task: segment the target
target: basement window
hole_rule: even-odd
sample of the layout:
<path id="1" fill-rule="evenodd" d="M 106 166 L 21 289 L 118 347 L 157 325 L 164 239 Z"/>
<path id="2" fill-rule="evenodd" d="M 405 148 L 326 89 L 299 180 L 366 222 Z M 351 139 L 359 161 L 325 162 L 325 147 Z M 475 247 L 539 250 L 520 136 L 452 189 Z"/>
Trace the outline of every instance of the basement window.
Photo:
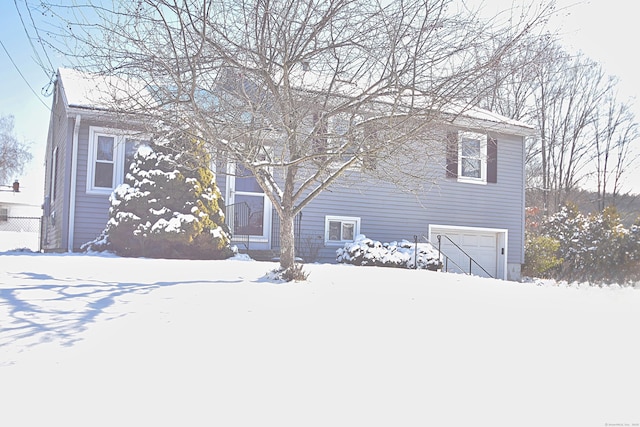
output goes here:
<path id="1" fill-rule="evenodd" d="M 355 238 L 360 232 L 360 217 L 332 216 L 325 216 L 325 243 L 331 245 L 341 245 L 348 242 L 353 242 Z"/>

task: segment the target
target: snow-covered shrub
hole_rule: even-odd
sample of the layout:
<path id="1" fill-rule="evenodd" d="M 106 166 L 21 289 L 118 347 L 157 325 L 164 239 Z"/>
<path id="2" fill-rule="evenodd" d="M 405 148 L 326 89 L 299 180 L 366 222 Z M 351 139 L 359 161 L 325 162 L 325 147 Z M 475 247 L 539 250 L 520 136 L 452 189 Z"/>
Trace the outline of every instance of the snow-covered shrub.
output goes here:
<path id="1" fill-rule="evenodd" d="M 344 247 L 336 250 L 337 262 L 363 266 L 380 266 L 416 269 L 416 245 L 408 241 L 384 243 L 370 239 L 363 235 L 358 235 L 353 243 L 346 243 Z M 417 246 L 418 251 L 417 256 L 417 268 L 421 269 L 438 270 L 441 266 L 438 252 L 430 243 L 419 243 Z"/>
<path id="2" fill-rule="evenodd" d="M 557 266 L 549 268 L 547 273 L 557 279 L 571 281 L 587 281 L 593 283 L 623 283 L 638 279 L 640 271 L 640 232 L 635 225 L 631 230 L 624 228 L 615 209 L 609 207 L 602 212 L 586 215 L 581 214 L 575 206 L 566 206 L 544 220 L 536 227 L 535 234 L 528 230 L 527 246 L 525 252 L 530 258 L 534 257 L 532 252 L 543 249 L 535 247 L 537 237 L 544 237 L 556 240 L 559 244 L 556 256 L 563 261 Z M 545 254 L 538 254 L 539 258 Z"/>
<path id="3" fill-rule="evenodd" d="M 138 256 L 162 258 L 213 259 L 225 258 L 232 255 L 229 230 L 224 223 L 223 202 L 220 192 L 215 183 L 215 177 L 208 167 L 210 158 L 201 142 L 188 138 L 171 139 L 170 144 L 156 146 L 152 149 L 146 145 L 139 149 L 125 178 L 125 183 L 117 187 L 110 196 L 109 220 L 103 233 L 94 241 L 84 245 L 83 249 L 95 251 L 109 250 L 123 256 Z"/>

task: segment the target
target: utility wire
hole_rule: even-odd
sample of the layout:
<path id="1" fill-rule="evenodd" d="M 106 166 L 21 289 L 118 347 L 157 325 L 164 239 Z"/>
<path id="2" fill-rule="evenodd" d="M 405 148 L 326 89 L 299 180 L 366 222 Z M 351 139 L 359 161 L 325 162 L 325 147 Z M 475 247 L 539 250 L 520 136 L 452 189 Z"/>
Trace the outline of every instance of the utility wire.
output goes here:
<path id="1" fill-rule="evenodd" d="M 45 49 L 43 49 L 44 54 L 51 69 L 49 69 L 45 66 L 42 59 L 39 54 L 37 49 L 33 42 L 26 25 L 17 1 L 18 0 L 14 0 L 14 4 L 20 20 L 22 26 L 33 52 L 35 56 L 35 61 L 45 73 L 49 77 L 51 76 L 51 72 L 54 68 L 52 63 Z M 27 5 L 27 10 L 38 41 L 42 46 L 42 40 L 39 33 L 36 25 L 30 10 L 25 0 L 25 4 Z"/>
<path id="2" fill-rule="evenodd" d="M 50 108 L 40 97 L 32 87 L 29 82 L 24 75 L 13 59 L 11 55 L 7 49 L 4 43 L 0 39 L 0 44 L 9 58 L 12 63 L 19 74 L 32 92 L 37 98 L 45 107 L 48 111 Z"/>
<path id="3" fill-rule="evenodd" d="M 14 0 L 14 4 L 24 31 L 34 53 L 35 57 L 35 61 L 49 78 L 49 82 L 41 89 L 41 94 L 48 97 L 51 93 L 49 91 L 53 84 L 55 79 L 55 68 L 45 48 L 44 49 L 45 44 L 41 36 L 28 3 L 28 0 L 24 0 L 24 3 L 36 36 L 37 41 L 40 45 L 46 59 L 49 65 L 49 68 L 46 67 L 33 42 L 22 15 L 22 13 L 18 4 L 18 0 Z"/>

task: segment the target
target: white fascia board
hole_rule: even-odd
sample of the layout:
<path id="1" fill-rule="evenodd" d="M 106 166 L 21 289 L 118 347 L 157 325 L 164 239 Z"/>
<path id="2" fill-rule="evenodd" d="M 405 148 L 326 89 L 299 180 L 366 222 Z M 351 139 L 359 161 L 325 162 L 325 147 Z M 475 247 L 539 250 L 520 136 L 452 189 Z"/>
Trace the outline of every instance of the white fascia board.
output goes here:
<path id="1" fill-rule="evenodd" d="M 78 115 L 80 115 L 85 119 L 109 123 L 112 123 L 114 127 L 121 128 L 134 128 L 139 127 L 149 123 L 140 119 L 138 114 L 133 113 L 117 112 L 104 110 L 70 106 L 67 109 L 67 118 L 74 118 Z"/>
<path id="2" fill-rule="evenodd" d="M 478 129 L 487 132 L 495 132 L 525 137 L 537 135 L 537 130 L 532 126 L 521 124 L 514 124 L 506 122 L 498 122 L 462 116 L 456 118 L 453 122 L 454 125 L 469 129 Z"/>

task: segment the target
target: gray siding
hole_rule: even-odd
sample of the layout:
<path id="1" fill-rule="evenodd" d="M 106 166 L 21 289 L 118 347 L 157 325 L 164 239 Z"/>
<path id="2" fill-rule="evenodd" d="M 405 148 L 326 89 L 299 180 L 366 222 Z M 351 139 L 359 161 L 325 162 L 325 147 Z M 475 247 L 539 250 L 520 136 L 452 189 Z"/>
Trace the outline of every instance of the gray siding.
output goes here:
<path id="1" fill-rule="evenodd" d="M 89 133 L 90 127 L 97 127 L 110 128 L 115 130 L 128 129 L 120 122 L 101 121 L 85 117 L 83 117 L 79 131 L 76 191 L 74 240 L 73 245 L 74 251 L 79 249 L 83 244 L 95 239 L 104 229 L 108 220 L 108 212 L 110 204 L 108 194 L 87 194 L 87 179 L 89 151 Z"/>
<path id="2" fill-rule="evenodd" d="M 58 91 L 55 97 L 51 115 L 46 151 L 45 176 L 45 196 L 51 197 L 50 214 L 43 219 L 42 249 L 46 251 L 61 251 L 66 250 L 68 233 L 69 197 L 69 186 L 71 171 L 71 137 L 73 125 L 73 121 L 67 118 L 63 103 Z M 55 182 L 52 182 L 53 160 L 53 155 L 56 148 L 58 149 L 58 168 Z M 54 185 L 56 197 L 54 199 Z"/>
<path id="3" fill-rule="evenodd" d="M 508 229 L 508 263 L 522 264 L 524 260 L 524 149 L 522 137 L 502 135 L 493 135 L 498 140 L 498 160 L 497 183 L 482 185 L 459 182 L 454 179 L 444 179 L 439 186 L 426 194 L 424 202 L 427 207 L 428 221 L 433 224 Z"/>
<path id="4" fill-rule="evenodd" d="M 301 233 L 303 243 L 306 237 L 312 237 L 324 243 L 325 227 L 325 216 L 330 215 L 360 217 L 360 233 L 370 238 L 384 242 L 399 241 L 403 239 L 412 240 L 414 235 L 423 236 L 428 234 L 428 226 L 425 209 L 420 206 L 415 195 L 398 191 L 392 184 L 372 180 L 360 182 L 353 186 L 346 186 L 323 192 L 303 210 Z M 329 262 L 335 260 L 335 251 L 339 246 L 324 246 L 320 253 L 320 261 Z"/>
<path id="5" fill-rule="evenodd" d="M 433 186 L 425 185 L 426 190 L 417 191 L 413 194 L 399 191 L 394 185 L 374 180 L 355 179 L 356 184 L 332 189 L 324 192 L 304 209 L 301 232 L 303 245 L 310 238 L 320 238 L 324 242 L 325 215 L 353 216 L 361 219 L 361 233 L 373 239 L 387 242 L 405 239 L 410 240 L 416 235 L 424 242 L 423 236 L 428 237 L 429 226 L 433 224 L 508 229 L 508 263 L 523 264 L 524 228 L 524 207 L 523 142 L 521 137 L 502 135 L 492 135 L 498 139 L 498 172 L 497 183 L 484 185 L 459 182 L 445 177 L 444 158 L 432 166 L 442 171 L 440 178 Z M 335 260 L 335 246 L 324 246 L 320 253 L 322 262 Z"/>
<path id="6" fill-rule="evenodd" d="M 105 126 L 104 123 L 99 123 L 83 118 L 79 132 L 78 149 L 78 155 L 76 189 L 75 218 L 74 239 L 73 246 L 74 250 L 78 250 L 83 244 L 96 238 L 105 227 L 108 219 L 108 212 L 109 206 L 108 195 L 101 195 L 87 194 L 86 190 L 89 135 L 89 130 L 90 126 Z"/>
<path id="7" fill-rule="evenodd" d="M 441 158 L 436 158 L 432 166 L 439 174 L 436 185 L 426 182 L 412 192 L 400 191 L 393 184 L 369 178 L 365 179 L 357 173 L 321 194 L 304 208 L 301 226 L 301 241 L 304 246 L 310 241 L 321 245 L 320 261 L 334 261 L 337 246 L 324 246 L 325 215 L 359 217 L 361 221 L 360 233 L 381 241 L 412 240 L 415 234 L 423 241 L 432 224 L 504 229 L 508 229 L 508 264 L 522 264 L 524 257 L 524 154 L 522 137 L 498 134 L 493 135 L 498 141 L 498 160 L 497 183 L 484 185 L 464 183 L 445 177 L 443 148 Z M 83 244 L 95 238 L 104 228 L 108 219 L 108 195 L 86 194 L 89 126 L 116 127 L 111 124 L 83 117 L 79 131 L 73 249 L 77 250 Z M 67 119 L 65 112 L 56 104 L 52 117 L 53 125 L 46 154 L 50 157 L 54 146 L 59 146 L 60 163 L 58 196 L 53 207 L 59 220 L 47 230 L 48 249 L 66 248 L 66 231 L 64 222 L 68 217 L 69 192 L 72 138 L 74 119 Z M 225 195 L 225 173 L 218 173 L 217 181 L 223 195 Z M 46 179 L 50 179 L 50 171 L 46 171 Z M 218 165 L 219 172 L 223 172 L 222 165 Z M 52 158 L 47 163 L 49 169 Z M 47 189 L 52 184 L 47 181 Z"/>

